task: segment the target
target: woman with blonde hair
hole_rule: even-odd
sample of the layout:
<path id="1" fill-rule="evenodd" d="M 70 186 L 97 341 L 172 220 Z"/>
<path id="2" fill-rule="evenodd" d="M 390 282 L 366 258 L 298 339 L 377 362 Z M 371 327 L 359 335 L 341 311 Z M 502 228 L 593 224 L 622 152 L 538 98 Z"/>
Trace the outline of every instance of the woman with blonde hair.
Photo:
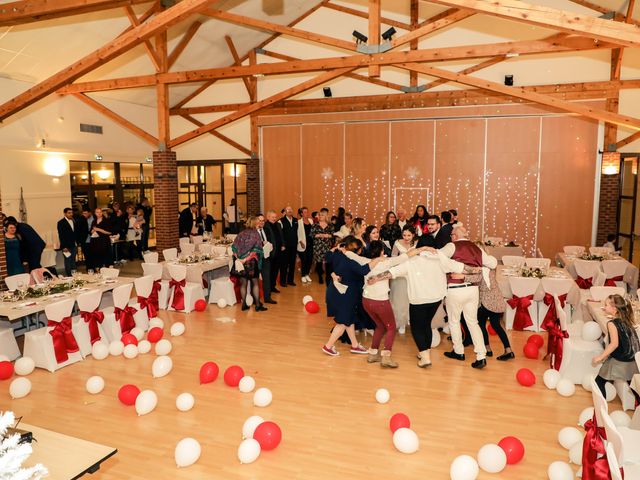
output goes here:
<path id="1" fill-rule="evenodd" d="M 637 333 L 637 328 L 632 305 L 621 296 L 616 294 L 606 297 L 604 304 L 604 310 L 612 319 L 607 324 L 607 333 L 609 337 L 609 344 L 600 355 L 593 358 L 592 363 L 595 367 L 599 362 L 603 364 L 595 380 L 602 394 L 606 396 L 605 384 L 617 380 L 631 381 L 634 374 L 638 374 L 638 368 L 635 359 L 635 355 L 640 349 L 640 343 Z"/>
<path id="2" fill-rule="evenodd" d="M 231 274 L 239 278 L 240 282 L 240 289 L 242 301 L 242 311 L 250 309 L 246 302 L 247 292 L 249 286 L 256 312 L 268 310 L 260 303 L 259 280 L 259 275 L 262 267 L 263 255 L 263 242 L 256 228 L 258 224 L 258 217 L 252 216 L 247 219 L 244 230 L 239 233 L 232 244 L 233 258 L 233 265 Z"/>
<path id="3" fill-rule="evenodd" d="M 367 225 L 364 219 L 360 217 L 356 217 L 358 218 L 353 219 L 351 229 L 350 235 L 351 235 L 358 239 L 364 244 L 364 238 L 363 238 Z"/>

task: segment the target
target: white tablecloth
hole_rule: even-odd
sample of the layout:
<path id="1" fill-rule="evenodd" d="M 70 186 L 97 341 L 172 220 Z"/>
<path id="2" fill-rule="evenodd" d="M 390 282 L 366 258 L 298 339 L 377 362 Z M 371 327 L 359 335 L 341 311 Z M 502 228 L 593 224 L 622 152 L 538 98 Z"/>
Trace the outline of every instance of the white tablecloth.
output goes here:
<path id="1" fill-rule="evenodd" d="M 511 299 L 513 295 L 509 282 L 509 276 L 504 274 L 506 268 L 508 270 L 512 269 L 503 265 L 498 265 L 496 272 L 496 278 L 501 291 L 505 299 Z M 576 306 L 580 304 L 580 291 L 575 281 L 567 295 L 567 303 Z M 550 267 L 549 272 L 554 272 L 554 275 L 560 275 L 567 278 L 571 278 L 568 272 L 564 269 L 556 267 Z M 534 301 L 542 301 L 545 294 L 541 281 L 534 296 Z"/>
<path id="2" fill-rule="evenodd" d="M 631 289 L 633 293 L 638 289 L 639 274 L 639 269 L 637 267 L 621 257 L 615 257 L 615 259 L 619 259 L 626 262 L 627 266 L 623 280 Z M 556 262 L 567 270 L 571 275 L 573 279 L 577 278 L 577 274 L 575 268 L 574 263 L 577 257 L 561 252 L 556 255 Z"/>
<path id="3" fill-rule="evenodd" d="M 521 246 L 512 247 L 504 246 L 482 246 L 486 253 L 496 258 L 500 262 L 502 262 L 502 257 L 506 255 L 509 256 L 524 256 L 523 250 Z"/>
<path id="4" fill-rule="evenodd" d="M 187 275 L 186 279 L 188 282 L 201 283 L 204 274 L 209 280 L 219 276 L 228 275 L 228 265 L 229 261 L 228 257 L 220 257 L 215 259 L 189 264 L 184 264 L 187 268 Z M 167 262 L 163 262 L 163 279 L 169 280 L 171 278 L 167 266 Z M 174 264 L 180 264 L 177 262 L 170 262 Z"/>

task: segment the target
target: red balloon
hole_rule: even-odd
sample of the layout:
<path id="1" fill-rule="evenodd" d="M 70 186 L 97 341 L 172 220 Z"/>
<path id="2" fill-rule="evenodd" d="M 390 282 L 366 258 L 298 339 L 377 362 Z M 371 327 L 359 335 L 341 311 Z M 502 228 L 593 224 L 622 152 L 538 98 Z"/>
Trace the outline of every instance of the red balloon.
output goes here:
<path id="1" fill-rule="evenodd" d="M 491 325 L 487 325 L 487 330 L 490 335 L 497 335 L 497 333 L 493 328 Z"/>
<path id="2" fill-rule="evenodd" d="M 273 422 L 267 421 L 258 425 L 254 432 L 253 438 L 258 441 L 262 450 L 272 450 L 278 446 L 281 441 L 282 433 L 278 425 Z"/>
<path id="3" fill-rule="evenodd" d="M 535 343 L 531 342 L 527 343 L 526 343 L 523 349 L 523 352 L 526 358 L 533 359 L 538 359 L 539 353 L 539 348 Z"/>
<path id="4" fill-rule="evenodd" d="M 389 424 L 391 431 L 394 432 L 400 428 L 410 428 L 410 420 L 408 416 L 402 413 L 395 413 L 391 418 Z"/>
<path id="5" fill-rule="evenodd" d="M 237 387 L 240 381 L 244 376 L 244 372 L 242 368 L 238 366 L 234 365 L 229 367 L 225 370 L 224 377 L 224 381 L 227 386 Z"/>
<path id="6" fill-rule="evenodd" d="M 8 361 L 4 361 L 0 362 L 0 380 L 4 380 L 8 379 L 12 377 L 14 372 L 14 368 L 12 363 Z"/>
<path id="7" fill-rule="evenodd" d="M 319 312 L 320 308 L 316 301 L 312 301 L 314 300 L 310 301 L 305 304 L 305 308 L 308 313 L 314 314 Z"/>
<path id="8" fill-rule="evenodd" d="M 125 333 L 121 338 L 122 343 L 126 346 L 127 345 L 132 344 L 137 346 L 138 345 L 138 341 L 136 337 L 132 334 L 128 333 Z"/>
<path id="9" fill-rule="evenodd" d="M 534 373 L 530 370 L 526 368 L 519 369 L 516 375 L 516 378 L 520 385 L 528 387 L 533 386 L 536 382 L 536 377 Z"/>
<path id="10" fill-rule="evenodd" d="M 201 299 L 200 299 L 196 301 L 195 306 L 195 310 L 199 312 L 201 312 L 205 310 L 207 305 L 205 300 Z"/>
<path id="11" fill-rule="evenodd" d="M 541 335 L 537 334 L 532 334 L 534 335 L 529 336 L 527 340 L 527 343 L 534 343 L 538 348 L 538 349 L 543 347 L 544 345 L 544 339 Z"/>
<path id="12" fill-rule="evenodd" d="M 509 436 L 502 438 L 498 444 L 501 447 L 505 453 L 507 457 L 507 464 L 515 464 L 519 462 L 524 457 L 525 451 L 524 446 L 520 440 L 515 437 Z"/>
<path id="13" fill-rule="evenodd" d="M 213 362 L 205 362 L 201 367 L 199 375 L 200 379 L 200 384 L 206 384 L 215 381 L 219 373 L 219 368 L 217 364 Z"/>
<path id="14" fill-rule="evenodd" d="M 134 405 L 137 397 L 140 393 L 140 389 L 134 385 L 128 384 L 121 387 L 118 392 L 118 397 L 121 402 L 125 405 L 129 406 Z"/>
<path id="15" fill-rule="evenodd" d="M 153 343 L 157 343 L 158 341 L 162 339 L 164 333 L 162 328 L 158 327 L 154 327 L 149 330 L 147 334 L 147 338 L 149 342 Z"/>

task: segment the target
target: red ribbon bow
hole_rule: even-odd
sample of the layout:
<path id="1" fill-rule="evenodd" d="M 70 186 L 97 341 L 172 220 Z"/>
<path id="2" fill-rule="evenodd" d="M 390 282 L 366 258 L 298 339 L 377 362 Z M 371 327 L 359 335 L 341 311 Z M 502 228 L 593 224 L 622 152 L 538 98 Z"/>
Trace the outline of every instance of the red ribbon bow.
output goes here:
<path id="1" fill-rule="evenodd" d="M 157 317 L 157 309 L 150 297 L 146 297 L 138 296 L 137 300 L 142 310 L 146 308 L 149 319 Z"/>
<path id="2" fill-rule="evenodd" d="M 582 468 L 583 466 L 582 476 L 583 480 L 606 480 L 611 479 L 603 439 L 606 439 L 606 433 L 603 427 L 597 427 L 595 412 L 593 418 L 586 422 L 584 426 L 586 433 L 583 444 Z M 600 459 L 597 455 L 603 455 Z"/>
<path id="3" fill-rule="evenodd" d="M 545 330 L 548 332 L 547 356 L 549 357 L 550 367 L 559 371 L 563 356 L 563 338 L 569 338 L 568 332 L 562 330 L 558 317 L 555 300 L 552 294 L 545 293 L 543 301 L 549 308 L 541 326 Z M 567 294 L 557 296 L 563 309 L 566 301 Z"/>
<path id="4" fill-rule="evenodd" d="M 120 324 L 122 334 L 129 333 L 135 326 L 134 314 L 138 311 L 134 307 L 126 306 L 125 308 L 121 309 L 117 307 L 114 307 L 114 313 L 116 317 Z"/>
<path id="5" fill-rule="evenodd" d="M 152 303 L 156 310 L 156 315 L 153 317 L 157 316 L 157 312 L 159 309 L 159 292 L 161 288 L 161 281 L 159 280 L 154 280 L 153 283 L 151 292 L 148 298 L 148 301 Z"/>
<path id="6" fill-rule="evenodd" d="M 622 275 L 613 277 L 606 279 L 604 285 L 606 286 L 610 286 L 617 287 L 616 282 L 622 282 L 624 281 L 624 277 L 625 276 Z"/>
<path id="7" fill-rule="evenodd" d="M 510 307 L 516 310 L 513 325 L 514 330 L 523 330 L 527 327 L 532 326 L 533 324 L 528 308 L 531 304 L 533 299 L 533 295 L 534 294 L 522 297 L 518 297 L 513 295 L 512 299 L 506 300 Z"/>
<path id="8" fill-rule="evenodd" d="M 581 276 L 577 275 L 577 277 L 575 281 L 581 290 L 582 289 L 590 289 L 593 285 L 593 277 L 587 278 L 582 278 Z"/>
<path id="9" fill-rule="evenodd" d="M 170 288 L 174 288 L 173 298 L 172 302 L 171 307 L 176 310 L 185 310 L 184 295 L 184 291 L 183 289 L 186 285 L 186 279 L 179 281 L 171 279 L 169 283 Z"/>
<path id="10" fill-rule="evenodd" d="M 98 323 L 102 323 L 104 319 L 104 313 L 96 309 L 96 310 L 90 312 L 86 311 L 80 311 L 81 316 L 88 325 L 89 332 L 92 346 L 96 342 L 101 340 L 101 335 L 100 337 Z"/>
<path id="11" fill-rule="evenodd" d="M 49 333 L 52 336 L 54 349 L 57 363 L 62 363 L 68 360 L 68 354 L 71 353 L 78 352 L 79 348 L 72 332 L 72 321 L 71 317 L 65 317 L 59 322 L 48 320 L 48 327 L 54 327 Z"/>

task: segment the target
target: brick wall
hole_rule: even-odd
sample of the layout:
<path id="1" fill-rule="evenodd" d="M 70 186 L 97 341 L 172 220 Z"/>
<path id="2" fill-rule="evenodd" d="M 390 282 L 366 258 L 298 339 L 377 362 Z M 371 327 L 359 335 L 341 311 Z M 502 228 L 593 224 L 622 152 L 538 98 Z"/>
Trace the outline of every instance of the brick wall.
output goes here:
<path id="1" fill-rule="evenodd" d="M 254 215 L 260 212 L 260 177 L 259 158 L 255 155 L 253 155 L 247 164 L 247 207 L 249 215 Z"/>
<path id="2" fill-rule="evenodd" d="M 178 247 L 179 230 L 178 229 L 178 216 L 179 212 L 178 195 L 177 158 L 175 152 L 169 151 L 160 152 L 156 151 L 153 155 L 154 191 L 154 210 L 156 230 L 156 246 L 158 253 L 162 256 L 163 249 Z"/>
<path id="3" fill-rule="evenodd" d="M 6 259 L 4 237 L 4 231 L 2 225 L 0 225 L 0 286 L 0 290 L 4 290 L 6 287 L 3 281 L 1 281 L 7 275 L 6 264 Z M 0 197 L 0 205 L 2 205 L 1 196 Z"/>
<path id="4" fill-rule="evenodd" d="M 619 193 L 620 174 L 614 175 L 601 175 L 600 184 L 599 210 L 597 234 L 597 245 L 601 245 L 605 242 L 608 234 L 617 232 L 617 208 Z"/>

